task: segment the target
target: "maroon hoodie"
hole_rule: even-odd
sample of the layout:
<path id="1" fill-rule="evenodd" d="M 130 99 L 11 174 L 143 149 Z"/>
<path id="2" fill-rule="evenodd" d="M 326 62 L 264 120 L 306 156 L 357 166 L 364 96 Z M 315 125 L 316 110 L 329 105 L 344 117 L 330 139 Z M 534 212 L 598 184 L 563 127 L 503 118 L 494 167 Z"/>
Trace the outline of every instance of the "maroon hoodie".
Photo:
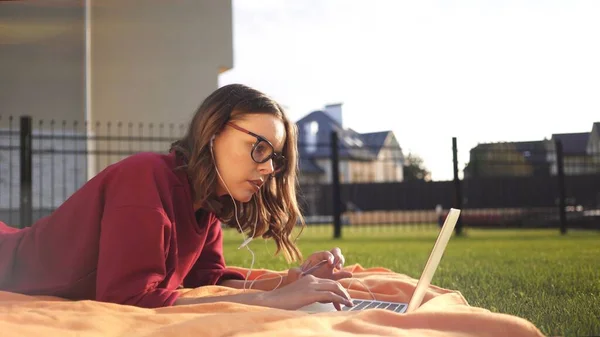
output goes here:
<path id="1" fill-rule="evenodd" d="M 191 186 L 184 170 L 174 170 L 181 162 L 172 154 L 139 153 L 108 167 L 84 185 L 49 216 L 41 219 L 32 226 L 24 229 L 11 228 L 0 222 L 0 290 L 33 295 L 49 295 L 72 299 L 87 299 L 152 308 L 172 305 L 178 297 L 176 289 L 181 286 L 188 288 L 216 284 L 225 279 L 244 279 L 243 275 L 226 269 L 222 251 L 222 232 L 220 222 L 213 213 L 193 210 Z"/>

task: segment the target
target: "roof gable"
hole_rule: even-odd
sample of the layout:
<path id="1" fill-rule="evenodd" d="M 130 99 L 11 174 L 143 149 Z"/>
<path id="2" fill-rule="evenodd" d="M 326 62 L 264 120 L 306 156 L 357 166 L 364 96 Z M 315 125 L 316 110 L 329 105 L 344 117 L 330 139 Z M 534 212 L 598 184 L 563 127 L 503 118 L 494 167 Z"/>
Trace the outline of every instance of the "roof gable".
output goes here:
<path id="1" fill-rule="evenodd" d="M 586 132 L 584 133 L 575 133 L 553 134 L 552 139 L 553 141 L 560 140 L 562 144 L 563 148 L 563 153 L 568 154 L 574 155 L 579 154 L 585 154 L 587 146 L 590 133 Z"/>
<path id="2" fill-rule="evenodd" d="M 384 131 L 380 132 L 367 133 L 361 134 L 361 137 L 366 146 L 375 154 L 378 154 L 384 145 L 387 138 L 391 131 Z"/>

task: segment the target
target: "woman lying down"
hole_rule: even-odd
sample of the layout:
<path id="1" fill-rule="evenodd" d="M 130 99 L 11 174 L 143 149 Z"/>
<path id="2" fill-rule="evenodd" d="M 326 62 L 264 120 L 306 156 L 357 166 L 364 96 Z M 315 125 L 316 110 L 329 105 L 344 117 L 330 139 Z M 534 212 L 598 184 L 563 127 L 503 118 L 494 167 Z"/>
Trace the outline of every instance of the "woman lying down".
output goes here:
<path id="1" fill-rule="evenodd" d="M 351 306 L 350 295 L 336 280 L 352 276 L 350 272 L 338 271 L 345 260 L 339 248 L 313 253 L 300 267 L 291 268 L 283 279 L 256 279 L 251 288 L 265 291 L 224 296 L 189 298 L 179 297 L 178 288 L 193 288 L 211 285 L 239 288 L 245 287 L 245 276 L 226 268 L 223 252 L 221 221 L 236 227 L 251 238 L 261 237 L 275 240 L 278 254 L 282 251 L 288 262 L 301 260 L 301 253 L 291 238 L 292 230 L 301 217 L 296 198 L 297 154 L 297 135 L 295 126 L 288 118 L 279 104 L 257 90 L 241 85 L 228 85 L 217 90 L 205 99 L 196 112 L 184 137 L 174 143 L 166 154 L 144 153 L 136 154 L 106 168 L 85 184 L 50 215 L 23 229 L 16 229 L 0 222 L 0 290 L 31 295 L 49 295 L 75 300 L 87 299 L 149 308 L 224 301 L 294 310 L 316 302 L 331 302 L 339 309 L 341 304 Z M 303 274 L 304 267 L 314 266 L 322 261 L 327 261 L 308 275 Z"/>

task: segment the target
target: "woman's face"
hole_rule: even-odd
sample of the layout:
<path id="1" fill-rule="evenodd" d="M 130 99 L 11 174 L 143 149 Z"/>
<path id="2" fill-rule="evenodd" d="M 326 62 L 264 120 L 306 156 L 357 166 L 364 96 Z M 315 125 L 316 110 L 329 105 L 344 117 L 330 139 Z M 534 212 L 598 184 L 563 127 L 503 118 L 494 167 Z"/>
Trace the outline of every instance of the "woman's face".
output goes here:
<path id="1" fill-rule="evenodd" d="M 220 196 L 230 194 L 236 201 L 247 202 L 251 200 L 252 195 L 258 192 L 262 185 L 275 170 L 277 161 L 270 159 L 263 163 L 256 162 L 253 157 L 261 162 L 261 158 L 267 158 L 271 151 L 270 145 L 265 141 L 260 142 L 256 136 L 261 137 L 271 143 L 276 154 L 281 154 L 286 138 L 284 122 L 274 115 L 265 113 L 261 114 L 245 114 L 242 118 L 229 122 L 234 125 L 226 125 L 214 139 L 213 151 L 219 175 L 217 175 L 218 184 L 216 192 Z M 246 132 L 251 132 L 257 136 L 252 135 Z"/>

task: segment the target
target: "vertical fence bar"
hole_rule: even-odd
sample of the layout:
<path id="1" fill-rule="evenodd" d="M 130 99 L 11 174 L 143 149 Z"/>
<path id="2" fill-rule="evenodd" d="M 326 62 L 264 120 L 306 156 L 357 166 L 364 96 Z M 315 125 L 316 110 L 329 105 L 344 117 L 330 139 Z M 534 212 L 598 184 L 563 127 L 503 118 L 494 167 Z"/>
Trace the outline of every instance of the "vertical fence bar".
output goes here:
<path id="1" fill-rule="evenodd" d="M 457 138 L 453 136 L 452 140 L 453 160 L 454 181 L 455 193 L 454 207 L 462 210 L 462 195 L 461 182 L 459 178 L 458 162 L 457 147 Z M 462 221 L 459 216 L 455 229 L 455 235 L 462 235 Z"/>
<path id="2" fill-rule="evenodd" d="M 32 118 L 29 116 L 22 116 L 20 120 L 20 220 L 19 222 L 20 228 L 29 227 L 32 223 Z"/>
<path id="3" fill-rule="evenodd" d="M 55 187 L 54 189 L 55 183 L 55 155 L 56 151 L 54 147 L 55 132 L 54 131 L 55 121 L 53 118 L 50 122 L 50 147 L 52 151 L 50 155 L 51 155 L 50 176 L 50 196 L 51 204 L 50 209 L 54 211 L 55 205 Z"/>
<path id="4" fill-rule="evenodd" d="M 4 170 L 1 169 L 1 165 L 0 167 L 0 208 L 3 206 L 1 200 L 2 200 L 1 196 L 3 195 L 3 190 L 2 177 Z M 0 166 L 4 159 L 1 153 L 0 154 Z M 0 115 L 0 125 L 2 125 L 2 115 Z M 2 139 L 1 134 L 0 135 L 0 144 L 4 142 L 1 142 Z M 10 156 L 10 147 L 8 150 Z M 10 133 L 8 134 L 9 138 L 11 136 Z M 0 133 L 1 133 L 2 133 L 2 130 L 0 128 Z M 10 221 L 7 225 L 11 225 Z M 8 209 L 9 214 L 10 213 L 10 209 Z M 10 170 L 10 167 L 8 167 L 8 170 Z M 10 181 L 7 182 L 10 184 Z M 10 194 L 8 197 L 9 197 L 10 200 Z M 2 220 L 1 218 L 0 221 Z"/>
<path id="5" fill-rule="evenodd" d="M 155 150 L 154 151 L 153 133 L 154 125 L 153 123 L 149 123 L 149 132 L 148 130 L 149 136 L 148 140 L 149 146 L 149 152 L 154 152 Z"/>
<path id="6" fill-rule="evenodd" d="M 63 152 L 62 171 L 63 175 L 62 179 L 63 187 L 63 199 L 61 203 L 65 201 L 67 198 L 67 159 L 66 132 L 66 124 L 67 124 L 66 120 L 62 120 L 62 147 Z"/>
<path id="7" fill-rule="evenodd" d="M 556 140 L 555 143 L 556 152 L 557 172 L 558 190 L 559 196 L 558 205 L 559 209 L 560 227 L 560 233 L 564 235 L 567 231 L 566 204 L 565 180 L 564 171 L 563 146 L 561 140 Z"/>
<path id="8" fill-rule="evenodd" d="M 129 151 L 128 155 L 131 155 L 133 152 L 132 144 L 133 142 L 133 124 L 134 123 L 130 122 L 128 124 L 128 153 Z"/>
<path id="9" fill-rule="evenodd" d="M 159 125 L 159 137 L 160 141 L 158 141 L 158 145 L 159 149 L 158 150 L 159 152 L 163 152 L 164 151 L 163 147 L 165 146 L 163 137 L 164 125 L 165 124 L 161 123 Z M 167 149 L 168 151 L 168 148 Z"/>
<path id="10" fill-rule="evenodd" d="M 112 124 L 109 120 L 106 125 L 107 130 L 105 135 L 106 137 L 106 145 L 107 161 L 105 167 L 111 164 L 112 164 L 113 158 L 111 150 L 111 128 Z"/>
<path id="11" fill-rule="evenodd" d="M 121 141 L 122 143 L 121 137 L 122 123 L 120 120 L 117 125 L 117 161 L 121 161 L 123 158 L 121 148 Z"/>
<path id="12" fill-rule="evenodd" d="M 92 129 L 88 124 L 88 120 L 83 120 L 83 129 L 82 133 L 83 137 L 83 142 L 82 147 L 84 156 L 83 165 L 84 163 L 83 176 L 83 180 L 82 184 L 86 182 L 89 178 L 91 169 L 90 156 L 89 157 L 90 146 L 91 142 L 90 141 L 91 132 L 88 132 Z"/>
<path id="13" fill-rule="evenodd" d="M 338 136 L 334 130 L 331 134 L 331 139 L 332 181 L 332 188 L 333 214 L 334 236 L 335 239 L 341 238 L 341 202 L 340 179 L 339 165 Z"/>
<path id="14" fill-rule="evenodd" d="M 94 137 L 94 142 L 95 146 L 94 151 L 92 155 L 94 157 L 96 164 L 96 170 L 94 173 L 94 175 L 98 174 L 100 171 L 100 131 L 99 133 L 100 127 L 100 122 L 98 121 L 97 120 L 95 129 L 96 129 Z"/>
<path id="15" fill-rule="evenodd" d="M 14 120 L 13 116 L 9 116 L 9 183 L 8 181 L 9 189 L 9 224 L 13 225 L 13 146 L 13 120 Z"/>
<path id="16" fill-rule="evenodd" d="M 73 155 L 74 161 L 74 172 L 73 176 L 74 180 L 74 188 L 76 191 L 79 187 L 78 182 L 78 177 L 79 173 L 78 169 L 79 151 L 79 136 L 77 133 L 77 121 L 74 121 L 73 126 L 72 136 L 73 136 L 74 151 Z"/>
<path id="17" fill-rule="evenodd" d="M 138 138 L 139 150 L 138 148 L 137 152 L 142 152 L 144 151 L 143 134 L 143 123 L 140 122 L 138 126 Z"/>
<path id="18" fill-rule="evenodd" d="M 42 131 L 43 127 L 43 120 L 40 119 L 38 129 L 38 160 L 39 160 L 38 165 L 39 180 L 38 185 L 39 183 L 38 196 L 38 202 L 37 219 L 40 219 L 43 215 L 43 168 L 44 168 L 43 161 L 43 154 L 44 152 L 42 135 L 43 135 Z"/>

